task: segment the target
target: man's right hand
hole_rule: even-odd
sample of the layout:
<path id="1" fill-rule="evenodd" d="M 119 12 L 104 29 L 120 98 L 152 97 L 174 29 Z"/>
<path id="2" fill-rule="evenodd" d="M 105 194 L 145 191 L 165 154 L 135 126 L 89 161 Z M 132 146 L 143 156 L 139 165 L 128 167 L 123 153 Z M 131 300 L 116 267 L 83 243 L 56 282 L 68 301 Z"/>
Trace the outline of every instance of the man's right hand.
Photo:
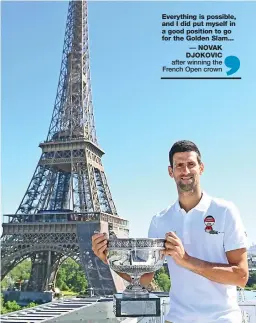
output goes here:
<path id="1" fill-rule="evenodd" d="M 97 233 L 92 236 L 92 249 L 95 255 L 100 259 L 106 264 L 107 264 L 107 236 L 102 233 Z"/>

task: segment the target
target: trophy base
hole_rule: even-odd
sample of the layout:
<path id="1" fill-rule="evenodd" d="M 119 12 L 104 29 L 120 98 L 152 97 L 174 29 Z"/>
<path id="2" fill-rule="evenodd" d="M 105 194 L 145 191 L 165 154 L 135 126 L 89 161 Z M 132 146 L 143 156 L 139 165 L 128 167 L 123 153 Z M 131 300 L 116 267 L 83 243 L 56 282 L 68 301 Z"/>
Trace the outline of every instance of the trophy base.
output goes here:
<path id="1" fill-rule="evenodd" d="M 161 313 L 160 312 L 160 298 L 152 293 L 148 293 L 147 297 L 136 298 L 124 296 L 121 292 L 114 295 L 113 304 L 113 310 L 116 317 L 160 317 Z"/>

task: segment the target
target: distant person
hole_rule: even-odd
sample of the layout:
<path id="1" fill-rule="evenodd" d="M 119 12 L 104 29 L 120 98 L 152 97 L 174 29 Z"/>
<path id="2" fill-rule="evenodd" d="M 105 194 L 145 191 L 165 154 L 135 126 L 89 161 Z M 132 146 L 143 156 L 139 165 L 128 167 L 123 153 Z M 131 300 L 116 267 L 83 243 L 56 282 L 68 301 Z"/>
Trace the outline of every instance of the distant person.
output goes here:
<path id="1" fill-rule="evenodd" d="M 173 178 L 177 186 L 178 198 L 174 204 L 154 216 L 151 222 L 148 233 L 148 238 L 166 238 L 164 254 L 166 257 L 171 278 L 170 301 L 170 312 L 165 316 L 166 322 L 179 323 L 191 322 L 196 323 L 242 323 L 242 317 L 237 301 L 237 295 L 236 286 L 244 288 L 248 280 L 247 241 L 245 230 L 237 207 L 231 202 L 210 196 L 200 187 L 200 177 L 204 170 L 199 149 L 193 142 L 184 140 L 174 143 L 169 153 L 170 166 L 168 166 L 169 176 Z M 103 262 L 107 263 L 106 256 L 107 251 L 106 238 L 101 234 L 95 234 L 92 238 L 92 248 L 94 252 Z M 141 285 L 148 286 L 153 278 L 154 273 L 148 273 L 141 276 Z M 132 281 L 129 275 L 117 273 L 128 281 Z"/>

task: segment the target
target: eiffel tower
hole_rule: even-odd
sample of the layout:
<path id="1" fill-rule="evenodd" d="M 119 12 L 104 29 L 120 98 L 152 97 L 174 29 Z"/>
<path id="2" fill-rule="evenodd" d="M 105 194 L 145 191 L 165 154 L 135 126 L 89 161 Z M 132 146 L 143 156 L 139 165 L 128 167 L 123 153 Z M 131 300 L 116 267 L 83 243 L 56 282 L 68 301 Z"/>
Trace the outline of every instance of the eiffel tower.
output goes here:
<path id="1" fill-rule="evenodd" d="M 58 268 L 65 259 L 70 257 L 83 265 L 89 285 L 93 287 L 96 295 L 109 295 L 116 291 L 122 291 L 124 284 L 123 280 L 106 265 L 95 257 L 91 249 L 91 237 L 95 231 L 112 232 L 118 237 L 125 237 L 129 236 L 128 221 L 119 217 L 112 198 L 101 159 L 104 152 L 98 145 L 95 128 L 90 80 L 87 2 L 74 0 L 69 3 L 61 67 L 55 103 L 48 133 L 46 140 L 38 146 L 43 150 L 38 164 L 24 196 L 15 214 L 5 215 L 8 219 L 3 225 L 3 233 L 1 239 L 2 260 L 1 265 L 1 280 L 18 264 L 26 258 L 31 258 L 32 265 L 30 277 L 27 287 L 27 291 L 40 291 L 49 290 L 49 285 L 54 284 Z"/>

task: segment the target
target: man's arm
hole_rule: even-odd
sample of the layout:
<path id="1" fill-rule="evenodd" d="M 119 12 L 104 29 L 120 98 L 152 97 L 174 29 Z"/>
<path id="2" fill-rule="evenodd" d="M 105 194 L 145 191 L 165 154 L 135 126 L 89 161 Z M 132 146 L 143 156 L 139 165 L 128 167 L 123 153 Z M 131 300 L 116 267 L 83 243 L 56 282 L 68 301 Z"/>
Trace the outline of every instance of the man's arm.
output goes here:
<path id="1" fill-rule="evenodd" d="M 228 251 L 226 253 L 229 264 L 212 263 L 189 256 L 185 251 L 181 241 L 176 235 L 175 233 L 171 232 L 167 234 L 166 251 L 165 249 L 164 254 L 172 257 L 175 262 L 179 265 L 192 271 L 208 279 L 219 283 L 239 286 L 243 288 L 246 284 L 248 280 L 248 270 L 247 253 L 246 248 L 241 248 L 236 250 Z"/>
<path id="2" fill-rule="evenodd" d="M 248 270 L 247 253 L 245 248 L 241 248 L 243 249 L 239 249 L 226 252 L 227 257 L 229 264 L 225 264 L 213 263 L 205 261 L 192 257 L 188 256 L 187 260 L 184 264 L 184 267 L 208 279 L 219 283 L 238 286 L 244 288 L 247 283 L 249 275 Z"/>

